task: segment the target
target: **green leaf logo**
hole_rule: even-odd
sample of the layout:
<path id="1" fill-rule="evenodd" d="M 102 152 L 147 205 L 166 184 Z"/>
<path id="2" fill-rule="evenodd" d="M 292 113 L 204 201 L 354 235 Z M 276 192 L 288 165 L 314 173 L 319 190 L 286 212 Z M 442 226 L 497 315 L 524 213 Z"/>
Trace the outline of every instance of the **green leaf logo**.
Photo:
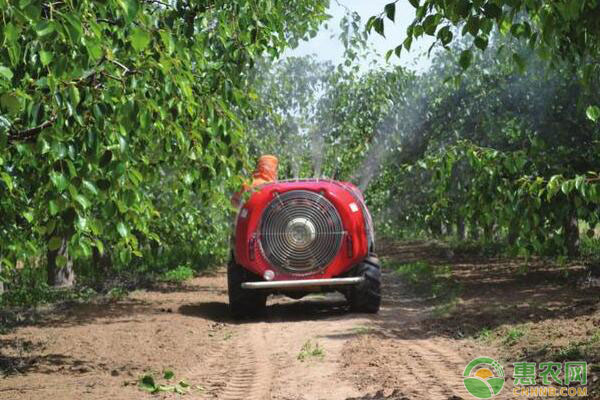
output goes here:
<path id="1" fill-rule="evenodd" d="M 496 361 L 489 357 L 478 357 L 470 362 L 466 367 L 463 373 L 464 383 L 465 387 L 469 393 L 478 399 L 490 399 L 500 393 L 505 381 L 503 367 Z"/>

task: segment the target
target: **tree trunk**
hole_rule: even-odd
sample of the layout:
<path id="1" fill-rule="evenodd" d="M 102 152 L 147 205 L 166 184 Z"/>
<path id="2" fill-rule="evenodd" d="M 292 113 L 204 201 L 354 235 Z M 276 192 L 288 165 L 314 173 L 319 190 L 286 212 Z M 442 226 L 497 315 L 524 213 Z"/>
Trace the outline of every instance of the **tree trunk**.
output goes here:
<path id="1" fill-rule="evenodd" d="M 517 221 L 516 220 L 512 220 L 509 225 L 507 238 L 508 244 L 513 247 L 516 243 L 518 236 L 518 231 L 519 225 Z"/>
<path id="2" fill-rule="evenodd" d="M 2 295 L 4 291 L 4 284 L 2 280 L 0 280 L 0 295 Z M 2 267 L 3 269 L 1 262 L 0 264 L 0 277 L 2 274 Z"/>
<path id="3" fill-rule="evenodd" d="M 489 242 L 493 241 L 493 228 L 492 224 L 488 224 L 484 225 L 484 240 L 485 242 Z"/>
<path id="4" fill-rule="evenodd" d="M 112 267 L 112 261 L 110 257 L 107 253 L 101 254 L 95 246 L 92 250 L 92 257 L 94 268 L 94 274 L 95 284 L 100 288 L 108 275 Z"/>
<path id="5" fill-rule="evenodd" d="M 433 237 L 439 238 L 442 234 L 442 225 L 441 221 L 437 220 L 430 220 L 429 225 L 430 231 Z"/>
<path id="6" fill-rule="evenodd" d="M 570 207 L 569 214 L 565 219 L 563 227 L 565 234 L 565 238 L 567 250 L 568 257 L 578 257 L 580 253 L 579 252 L 579 246 L 580 240 L 579 235 L 578 222 L 574 207 Z"/>
<path id="7" fill-rule="evenodd" d="M 465 240 L 465 223 L 463 218 L 459 216 L 457 219 L 456 224 L 456 229 L 459 240 Z"/>
<path id="8" fill-rule="evenodd" d="M 477 224 L 471 224 L 469 227 L 469 235 L 470 239 L 475 240 L 473 241 L 478 241 L 480 236 L 479 231 L 479 226 L 478 228 Z"/>
<path id="9" fill-rule="evenodd" d="M 63 238 L 61 245 L 57 250 L 47 250 L 47 279 L 48 285 L 55 287 L 68 287 L 73 286 L 75 277 L 72 260 L 70 259 L 68 254 L 67 239 Z"/>

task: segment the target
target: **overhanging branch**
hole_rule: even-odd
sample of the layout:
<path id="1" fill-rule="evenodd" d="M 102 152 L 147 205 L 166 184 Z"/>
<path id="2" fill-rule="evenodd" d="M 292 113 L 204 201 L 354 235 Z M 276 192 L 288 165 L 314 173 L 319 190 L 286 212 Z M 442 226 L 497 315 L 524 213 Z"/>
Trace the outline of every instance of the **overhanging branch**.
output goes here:
<path id="1" fill-rule="evenodd" d="M 52 118 L 46 121 L 37 126 L 27 129 L 20 131 L 11 131 L 8 137 L 8 143 L 19 142 L 29 142 L 34 141 L 38 134 L 43 130 L 52 126 L 56 121 L 56 116 L 53 116 Z"/>

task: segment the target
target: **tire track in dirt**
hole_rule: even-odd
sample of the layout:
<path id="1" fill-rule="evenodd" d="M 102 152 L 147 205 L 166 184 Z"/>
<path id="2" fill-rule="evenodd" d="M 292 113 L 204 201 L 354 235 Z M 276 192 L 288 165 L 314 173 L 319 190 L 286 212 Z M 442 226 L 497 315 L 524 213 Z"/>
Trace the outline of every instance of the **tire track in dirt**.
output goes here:
<path id="1" fill-rule="evenodd" d="M 242 325 L 237 329 L 231 341 L 223 341 L 219 348 L 214 350 L 218 352 L 212 362 L 207 365 L 205 369 L 210 372 L 210 376 L 205 378 L 206 394 L 205 398 L 216 398 L 226 400 L 265 400 L 270 398 L 270 392 L 271 370 L 264 349 L 264 336 L 254 327 Z"/>
<path id="2" fill-rule="evenodd" d="M 425 331 L 421 322 L 430 315 L 431 309 L 419 298 L 413 295 L 395 274 L 383 272 L 384 306 L 378 316 L 374 318 L 372 326 L 375 334 L 365 338 L 361 350 L 361 339 L 352 339 L 347 347 L 350 352 L 357 351 L 353 361 L 358 362 L 357 366 L 348 365 L 348 372 L 360 373 L 361 368 L 368 370 L 368 376 L 376 377 L 371 381 L 363 377 L 356 380 L 357 384 L 372 391 L 384 390 L 388 391 L 399 390 L 410 399 L 445 400 L 452 398 L 468 398 L 468 394 L 463 384 L 462 372 L 468 362 L 462 354 L 466 350 L 457 341 L 436 337 L 434 332 Z"/>
<path id="3" fill-rule="evenodd" d="M 411 357 L 413 362 L 418 365 L 421 373 L 426 373 L 428 379 L 427 386 L 431 394 L 435 393 L 443 399 L 453 396 L 460 396 L 465 394 L 460 377 L 460 370 L 465 365 L 456 365 L 452 362 L 448 363 L 448 350 L 439 351 L 430 340 L 416 340 L 407 343 L 407 352 Z"/>

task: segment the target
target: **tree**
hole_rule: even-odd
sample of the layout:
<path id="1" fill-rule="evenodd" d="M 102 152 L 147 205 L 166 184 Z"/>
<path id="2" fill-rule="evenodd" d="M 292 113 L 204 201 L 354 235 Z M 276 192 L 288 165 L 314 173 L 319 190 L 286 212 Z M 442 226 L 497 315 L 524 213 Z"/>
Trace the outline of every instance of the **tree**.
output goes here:
<path id="1" fill-rule="evenodd" d="M 527 42 L 530 47 L 538 49 L 545 57 L 557 56 L 566 60 L 597 58 L 599 52 L 600 26 L 598 22 L 600 15 L 600 5 L 594 0 L 569 0 L 550 2 L 539 0 L 524 1 L 518 0 L 460 0 L 451 2 L 440 0 L 410 0 L 411 5 L 415 8 L 416 17 L 407 30 L 407 36 L 403 43 L 395 49 L 398 56 L 402 49 L 409 50 L 413 40 L 425 35 L 433 36 L 442 46 L 447 47 L 457 39 L 458 28 L 462 37 L 467 36 L 472 38 L 472 45 L 482 50 L 486 49 L 494 30 Z M 367 29 L 374 29 L 380 34 L 384 35 L 384 19 L 394 20 L 397 0 L 386 5 L 381 15 L 371 17 L 367 23 Z M 465 50 L 461 56 L 461 64 L 468 65 L 471 59 L 470 50 Z M 590 64 L 590 68 L 598 72 L 597 66 Z"/>
<path id="2" fill-rule="evenodd" d="M 253 105 L 244 93 L 255 57 L 265 52 L 276 58 L 286 46 L 314 30 L 324 20 L 327 1 L 305 0 L 290 4 L 265 0 L 195 2 L 179 0 L 166 2 L 127 0 L 73 2 L 13 1 L 0 0 L 3 18 L 0 40 L 4 44 L 0 51 L 0 202 L 1 264 L 12 266 L 19 259 L 48 256 L 48 281 L 53 284 L 69 284 L 62 276 L 72 276 L 71 261 L 92 259 L 92 253 L 109 251 L 113 260 L 125 265 L 148 249 L 167 245 L 176 246 L 188 238 L 159 236 L 174 234 L 174 224 L 181 223 L 192 232 L 203 225 L 217 202 L 224 203 L 228 188 L 240 181 L 235 177 L 247 160 L 242 143 L 244 133 L 236 113 L 247 113 Z M 164 189 L 181 199 L 177 211 L 165 204 Z"/>

